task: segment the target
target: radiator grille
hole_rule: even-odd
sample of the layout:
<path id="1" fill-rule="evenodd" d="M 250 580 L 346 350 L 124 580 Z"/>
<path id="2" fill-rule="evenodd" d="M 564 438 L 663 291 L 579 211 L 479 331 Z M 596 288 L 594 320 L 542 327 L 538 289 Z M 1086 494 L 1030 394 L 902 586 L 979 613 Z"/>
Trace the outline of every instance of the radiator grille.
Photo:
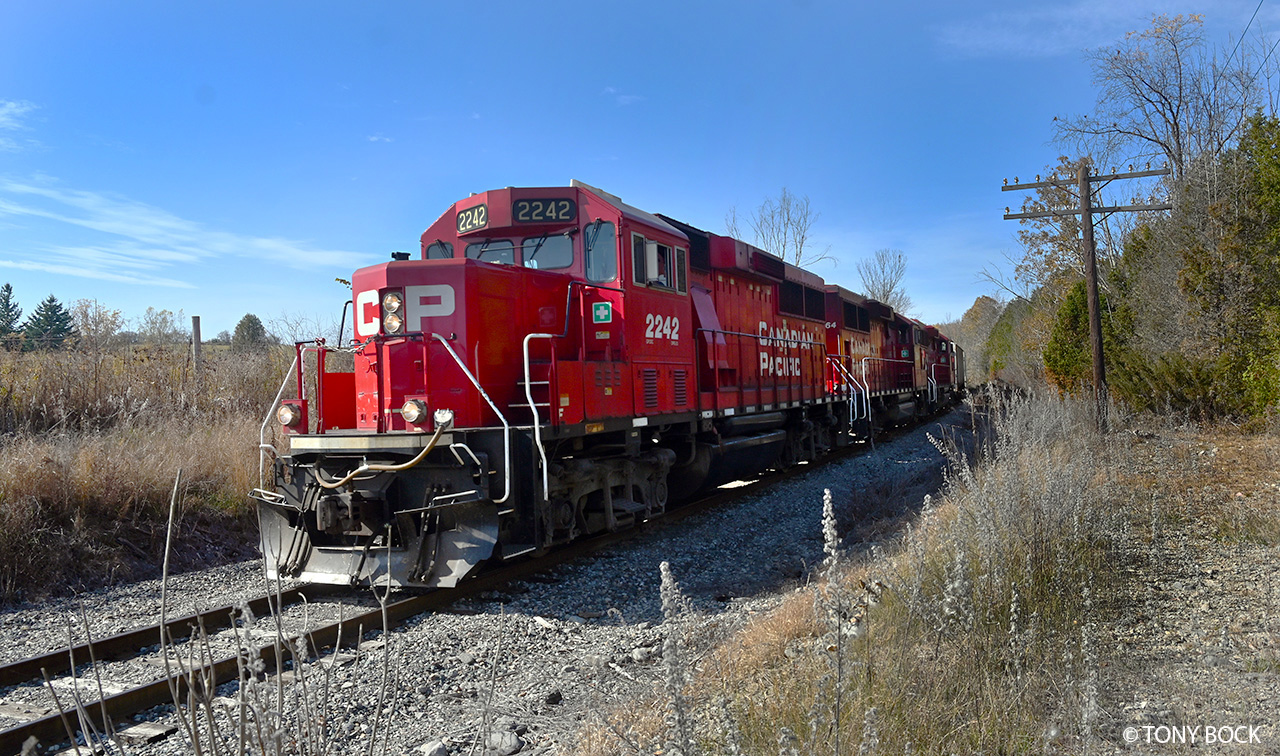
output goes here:
<path id="1" fill-rule="evenodd" d="M 675 399 L 675 403 L 677 407 L 683 407 L 688 403 L 687 386 L 687 371 L 682 370 L 678 370 L 673 372 L 673 379 Z"/>
<path id="2" fill-rule="evenodd" d="M 653 408 L 658 406 L 658 373 L 655 368 L 642 369 L 642 376 L 644 391 L 644 402 L 646 408 Z"/>

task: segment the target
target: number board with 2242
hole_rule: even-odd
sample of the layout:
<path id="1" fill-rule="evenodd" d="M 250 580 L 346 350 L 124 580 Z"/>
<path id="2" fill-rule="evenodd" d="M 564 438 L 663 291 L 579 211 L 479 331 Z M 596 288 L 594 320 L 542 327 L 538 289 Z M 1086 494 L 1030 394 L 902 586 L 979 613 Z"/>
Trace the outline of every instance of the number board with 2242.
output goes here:
<path id="1" fill-rule="evenodd" d="M 472 207 L 458 210 L 456 221 L 456 230 L 459 235 L 483 228 L 488 225 L 489 220 L 485 203 Z"/>
<path id="2" fill-rule="evenodd" d="M 516 223 L 546 223 L 569 222 L 576 220 L 577 214 L 576 202 L 571 199 L 549 198 L 545 199 L 525 199 L 515 200 L 512 204 L 512 220 Z"/>

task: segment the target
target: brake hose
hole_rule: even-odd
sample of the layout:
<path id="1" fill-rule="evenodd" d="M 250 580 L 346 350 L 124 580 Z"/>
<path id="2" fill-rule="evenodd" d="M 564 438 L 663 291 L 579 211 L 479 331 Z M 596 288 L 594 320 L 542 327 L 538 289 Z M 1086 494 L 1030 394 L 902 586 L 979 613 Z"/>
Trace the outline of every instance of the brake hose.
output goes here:
<path id="1" fill-rule="evenodd" d="M 436 446 L 445 428 L 443 424 L 437 424 L 436 429 L 427 444 L 419 454 L 409 461 L 399 464 L 364 464 L 337 481 L 331 482 L 324 480 L 320 468 L 316 467 L 316 479 L 318 484 L 327 489 L 335 489 L 347 484 L 357 476 L 367 472 L 398 472 L 412 468 L 422 461 Z"/>

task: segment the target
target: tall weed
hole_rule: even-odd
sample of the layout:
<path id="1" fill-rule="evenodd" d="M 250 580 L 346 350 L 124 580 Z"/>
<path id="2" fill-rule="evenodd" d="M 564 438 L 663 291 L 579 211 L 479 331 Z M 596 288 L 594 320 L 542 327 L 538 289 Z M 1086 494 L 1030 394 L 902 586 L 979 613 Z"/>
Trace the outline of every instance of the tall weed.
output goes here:
<path id="1" fill-rule="evenodd" d="M 1119 463 L 1119 449 L 1099 436 L 1088 405 L 1050 398 L 989 398 L 986 415 L 974 417 L 979 442 L 971 447 L 936 439 L 949 462 L 937 505 L 928 496 L 920 516 L 887 547 L 852 560 L 838 549 L 830 504 L 823 519 L 828 558 L 813 586 L 790 597 L 778 610 L 712 651 L 701 675 L 681 692 L 681 701 L 695 710 L 703 751 L 754 753 L 1030 753 L 1049 747 L 1077 748 L 1095 737 L 1097 682 L 1090 587 L 1107 580 L 1112 466 Z"/>

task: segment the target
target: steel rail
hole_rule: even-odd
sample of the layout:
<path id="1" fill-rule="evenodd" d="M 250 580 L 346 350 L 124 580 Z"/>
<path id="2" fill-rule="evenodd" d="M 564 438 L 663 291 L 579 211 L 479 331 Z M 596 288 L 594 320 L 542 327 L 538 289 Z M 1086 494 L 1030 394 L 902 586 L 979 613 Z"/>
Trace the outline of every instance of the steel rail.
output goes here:
<path id="1" fill-rule="evenodd" d="M 394 629 L 409 618 L 450 605 L 456 601 L 502 587 L 511 582 L 590 555 L 655 529 L 662 528 L 818 469 L 811 465 L 796 465 L 782 471 L 764 472 L 757 479 L 731 489 L 718 489 L 634 527 L 581 540 L 554 549 L 547 554 L 499 566 L 461 582 L 456 588 L 411 595 L 387 605 L 387 631 Z M 207 674 L 217 686 L 236 678 L 244 657 L 230 656 L 204 667 L 168 677 L 92 702 L 85 701 L 78 715 L 87 717 L 100 732 L 105 731 L 103 716 L 115 722 L 159 705 L 170 704 L 187 698 L 190 678 L 202 682 Z M 356 646 L 368 630 L 384 628 L 381 606 L 368 611 L 285 639 L 283 647 L 278 639 L 249 651 L 249 656 L 262 659 L 268 670 L 274 670 L 277 659 L 292 659 L 295 640 L 304 639 L 309 653 L 317 657 L 323 649 Z M 0 732 L 0 754 L 20 752 L 25 741 L 32 736 L 45 745 L 66 741 L 68 736 L 65 721 L 79 721 L 75 706 Z M 831 462 L 873 448 L 869 445 L 852 445 L 831 450 L 816 461 Z M 158 627 L 143 631 L 150 641 L 157 637 Z M 189 622 L 191 618 L 181 618 L 169 624 Z M 930 415 L 921 420 L 930 420 L 938 415 Z"/>
<path id="2" fill-rule="evenodd" d="M 70 671 L 72 657 L 81 665 L 93 658 L 100 660 L 116 660 L 130 657 L 144 647 L 154 644 L 159 637 L 159 624 L 126 631 L 71 647 L 67 647 L 0 666 L 0 687 L 13 686 L 41 678 L 43 672 L 53 675 Z M 235 612 L 240 608 L 239 604 L 191 614 L 166 622 L 166 632 L 175 637 L 185 637 L 191 630 L 202 626 L 207 630 L 218 630 L 231 626 Z M 245 602 L 255 615 L 267 614 L 275 604 L 276 594 Z M 305 588 L 301 586 L 282 591 L 279 596 L 281 605 L 293 604 L 303 597 Z"/>

